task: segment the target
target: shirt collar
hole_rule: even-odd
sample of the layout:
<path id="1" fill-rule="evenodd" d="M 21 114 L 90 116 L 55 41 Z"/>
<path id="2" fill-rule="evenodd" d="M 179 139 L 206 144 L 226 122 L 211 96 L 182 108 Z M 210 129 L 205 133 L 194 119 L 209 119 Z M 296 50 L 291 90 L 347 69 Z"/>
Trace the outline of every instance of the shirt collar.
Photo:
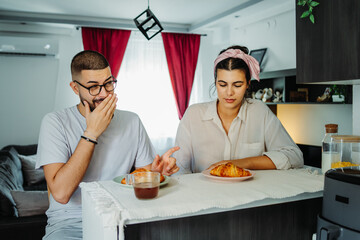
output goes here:
<path id="1" fill-rule="evenodd" d="M 219 117 L 217 113 L 217 100 L 210 102 L 206 111 L 202 118 L 202 120 L 211 120 Z M 244 99 L 240 108 L 239 112 L 237 116 L 241 121 L 245 121 L 246 117 L 246 111 L 248 106 L 248 102 L 246 101 L 252 101 L 252 99 Z"/>
<path id="2" fill-rule="evenodd" d="M 209 120 L 214 119 L 218 117 L 217 110 L 217 100 L 210 102 L 207 107 L 207 109 L 205 113 L 202 118 L 202 120 Z"/>

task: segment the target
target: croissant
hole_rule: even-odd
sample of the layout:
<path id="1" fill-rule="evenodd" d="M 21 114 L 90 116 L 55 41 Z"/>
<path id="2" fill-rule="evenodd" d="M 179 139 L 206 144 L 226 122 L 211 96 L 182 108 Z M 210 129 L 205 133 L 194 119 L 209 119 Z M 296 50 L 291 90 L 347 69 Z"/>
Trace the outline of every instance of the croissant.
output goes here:
<path id="1" fill-rule="evenodd" d="M 234 165 L 233 163 L 225 163 L 227 164 L 222 164 L 215 167 L 210 171 L 210 174 L 215 176 L 224 177 L 240 177 L 251 176 L 251 174 L 249 171 L 245 170 L 244 169 Z"/>
<path id="2" fill-rule="evenodd" d="M 140 168 L 138 169 L 137 169 L 130 173 L 131 174 L 139 172 L 149 172 L 151 171 L 144 168 Z M 164 181 L 165 179 L 165 178 L 161 173 L 160 175 L 160 183 Z M 126 180 L 124 177 L 121 181 L 122 184 L 126 184 Z"/>

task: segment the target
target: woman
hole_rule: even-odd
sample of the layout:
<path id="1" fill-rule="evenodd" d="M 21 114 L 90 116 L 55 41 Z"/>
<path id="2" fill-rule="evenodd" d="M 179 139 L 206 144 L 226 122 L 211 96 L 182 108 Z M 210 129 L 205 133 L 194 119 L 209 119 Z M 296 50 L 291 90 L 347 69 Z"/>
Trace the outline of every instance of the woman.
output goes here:
<path id="1" fill-rule="evenodd" d="M 251 76 L 259 81 L 259 64 L 252 56 L 248 55 L 248 48 L 239 46 L 233 46 L 221 51 L 214 63 L 215 84 L 218 96 L 217 100 L 212 102 L 196 104 L 189 107 L 185 113 L 179 125 L 176 138 L 176 145 L 181 148 L 174 155 L 182 172 L 199 172 L 223 163 L 230 162 L 240 167 L 248 169 L 285 169 L 304 166 L 302 153 L 286 131 L 278 119 L 265 104 L 260 101 L 244 97 L 250 85 Z"/>

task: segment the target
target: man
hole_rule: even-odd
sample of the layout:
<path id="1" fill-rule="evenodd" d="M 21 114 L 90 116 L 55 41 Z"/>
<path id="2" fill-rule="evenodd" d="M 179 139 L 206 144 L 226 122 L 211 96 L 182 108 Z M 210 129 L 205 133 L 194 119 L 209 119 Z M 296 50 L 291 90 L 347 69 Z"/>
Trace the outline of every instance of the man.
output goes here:
<path id="1" fill-rule="evenodd" d="M 103 55 L 94 51 L 83 51 L 74 56 L 71 66 L 72 81 L 70 85 L 72 89 L 80 98 L 80 104 L 60 111 L 47 114 L 42 121 L 39 139 L 37 168 L 42 167 L 44 171 L 50 194 L 49 198 L 50 206 L 47 212 L 48 222 L 44 239 L 82 239 L 81 197 L 78 185 L 82 182 L 105 180 L 110 180 L 119 175 L 129 173 L 132 167 L 138 168 L 143 167 L 153 171 L 160 172 L 165 175 L 171 175 L 179 170 L 174 159 L 170 155 L 179 149 L 178 147 L 172 148 L 161 157 L 156 155 L 148 136 L 138 116 L 131 112 L 116 110 L 117 97 L 114 93 L 117 80 L 112 76 L 108 62 Z"/>

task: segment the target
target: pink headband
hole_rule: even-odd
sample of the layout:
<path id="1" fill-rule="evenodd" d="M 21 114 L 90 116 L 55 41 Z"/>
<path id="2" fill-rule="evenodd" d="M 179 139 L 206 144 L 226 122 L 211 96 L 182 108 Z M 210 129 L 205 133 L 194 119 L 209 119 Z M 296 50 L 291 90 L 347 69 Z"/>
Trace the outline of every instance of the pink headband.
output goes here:
<path id="1" fill-rule="evenodd" d="M 251 77 L 259 81 L 260 81 L 259 76 L 260 71 L 260 67 L 258 61 L 253 57 L 245 53 L 239 49 L 228 49 L 217 57 L 214 62 L 214 74 L 218 63 L 225 59 L 230 58 L 237 58 L 241 59 L 246 63 L 249 68 Z"/>

